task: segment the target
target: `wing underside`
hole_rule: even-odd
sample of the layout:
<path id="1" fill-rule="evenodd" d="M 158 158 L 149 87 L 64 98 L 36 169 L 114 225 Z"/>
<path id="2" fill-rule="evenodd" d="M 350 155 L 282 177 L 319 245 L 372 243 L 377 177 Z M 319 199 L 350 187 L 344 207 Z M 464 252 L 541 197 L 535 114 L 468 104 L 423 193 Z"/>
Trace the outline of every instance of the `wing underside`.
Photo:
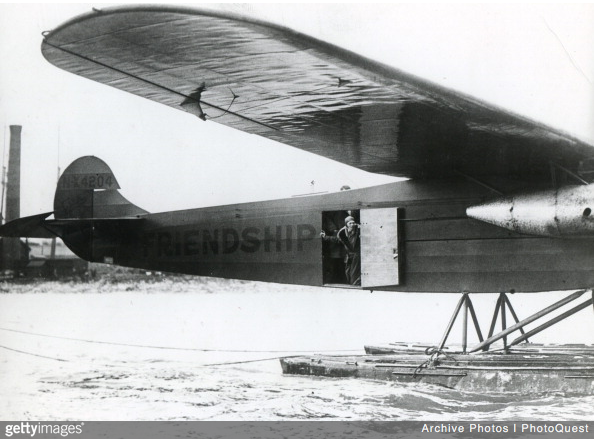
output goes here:
<path id="1" fill-rule="evenodd" d="M 587 181 L 593 180 L 593 147 L 566 134 L 440 87 L 334 46 L 284 28 L 234 15 L 178 8 L 145 6 L 108 9 L 87 14 L 72 20 L 46 35 L 42 47 L 43 54 L 52 63 L 65 70 L 221 124 L 287 144 L 371 172 L 410 178 L 437 178 L 457 173 L 479 178 L 521 178 L 544 184 L 551 183 L 553 165 L 565 169 Z"/>

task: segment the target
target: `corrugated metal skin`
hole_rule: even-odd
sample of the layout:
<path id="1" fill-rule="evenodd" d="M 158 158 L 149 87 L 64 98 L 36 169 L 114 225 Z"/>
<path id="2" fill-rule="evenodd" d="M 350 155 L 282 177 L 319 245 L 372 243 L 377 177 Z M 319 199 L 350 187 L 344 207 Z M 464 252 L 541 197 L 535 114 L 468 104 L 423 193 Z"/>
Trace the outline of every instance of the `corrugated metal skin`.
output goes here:
<path id="1" fill-rule="evenodd" d="M 123 234 L 117 246 L 95 246 L 97 261 L 107 255 L 112 256 L 117 264 L 193 274 L 240 279 L 311 285 L 322 285 L 321 242 L 319 238 L 322 211 L 394 206 L 400 208 L 402 234 L 402 276 L 400 285 L 382 288 L 388 290 L 423 292 L 479 292 L 560 290 L 587 287 L 593 284 L 593 239 L 563 239 L 525 236 L 464 217 L 465 207 L 491 195 L 480 186 L 457 181 L 447 187 L 441 183 L 400 182 L 369 189 L 355 190 L 326 195 L 147 215 L 141 224 Z"/>

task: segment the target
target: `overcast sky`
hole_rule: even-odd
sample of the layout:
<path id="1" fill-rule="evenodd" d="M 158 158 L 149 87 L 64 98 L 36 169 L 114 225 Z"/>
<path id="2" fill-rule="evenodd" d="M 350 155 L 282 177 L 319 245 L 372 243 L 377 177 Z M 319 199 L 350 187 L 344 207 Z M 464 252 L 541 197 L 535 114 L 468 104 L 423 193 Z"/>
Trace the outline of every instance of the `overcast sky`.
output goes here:
<path id="1" fill-rule="evenodd" d="M 390 181 L 387 177 L 373 176 L 256 136 L 246 135 L 213 122 L 202 123 L 196 117 L 59 70 L 41 56 L 42 31 L 52 29 L 71 18 L 103 4 L 0 4 L 0 119 L 3 129 L 3 149 L 8 150 L 8 124 L 23 125 L 21 216 L 51 211 L 58 165 L 62 170 L 73 160 L 88 153 L 104 159 L 115 173 L 125 197 L 151 212 L 245 201 L 269 199 L 319 191 L 336 191 L 344 184 L 359 187 Z M 288 5 L 254 4 L 193 5 L 225 9 L 281 24 L 470 95 L 560 129 L 593 144 L 593 5 L 544 5 L 490 4 L 456 5 L 443 4 L 345 5 L 319 4 Z"/>

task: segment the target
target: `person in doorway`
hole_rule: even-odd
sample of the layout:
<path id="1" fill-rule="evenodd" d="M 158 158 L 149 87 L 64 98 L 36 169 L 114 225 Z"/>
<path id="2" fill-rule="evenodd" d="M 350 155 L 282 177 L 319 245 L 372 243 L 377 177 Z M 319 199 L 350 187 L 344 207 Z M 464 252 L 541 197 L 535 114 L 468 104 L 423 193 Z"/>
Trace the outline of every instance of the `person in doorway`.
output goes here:
<path id="1" fill-rule="evenodd" d="M 360 265 L 360 229 L 353 216 L 349 216 L 345 218 L 345 225 L 332 240 L 342 243 L 346 251 L 346 254 L 344 258 L 345 268 L 345 273 L 349 284 L 354 285 L 360 285 L 361 272 Z M 320 235 L 325 241 L 326 237 L 324 232 Z"/>
<path id="2" fill-rule="evenodd" d="M 320 236 L 323 240 L 323 255 L 324 283 L 329 284 L 343 284 L 347 283 L 344 267 L 344 261 L 346 252 L 344 247 L 337 237 L 338 233 L 344 225 L 344 219 L 349 214 L 345 211 L 324 212 L 323 223 L 323 229 Z"/>

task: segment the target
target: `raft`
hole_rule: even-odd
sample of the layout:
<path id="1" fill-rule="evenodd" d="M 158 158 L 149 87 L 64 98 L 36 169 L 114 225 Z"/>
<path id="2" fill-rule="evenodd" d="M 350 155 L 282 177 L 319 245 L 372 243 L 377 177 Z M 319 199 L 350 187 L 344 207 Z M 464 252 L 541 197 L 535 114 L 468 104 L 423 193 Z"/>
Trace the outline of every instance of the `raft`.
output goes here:
<path id="1" fill-rule="evenodd" d="M 445 351 L 432 352 L 432 347 L 421 344 L 394 343 L 386 346 L 365 346 L 366 355 L 313 355 L 280 359 L 283 373 L 290 375 L 304 375 L 340 378 L 359 378 L 394 381 L 405 383 L 426 383 L 463 391 L 477 392 L 538 394 L 556 392 L 575 395 L 593 395 L 594 361 L 594 345 L 559 345 L 521 344 L 508 352 L 496 351 L 469 354 Z"/>

